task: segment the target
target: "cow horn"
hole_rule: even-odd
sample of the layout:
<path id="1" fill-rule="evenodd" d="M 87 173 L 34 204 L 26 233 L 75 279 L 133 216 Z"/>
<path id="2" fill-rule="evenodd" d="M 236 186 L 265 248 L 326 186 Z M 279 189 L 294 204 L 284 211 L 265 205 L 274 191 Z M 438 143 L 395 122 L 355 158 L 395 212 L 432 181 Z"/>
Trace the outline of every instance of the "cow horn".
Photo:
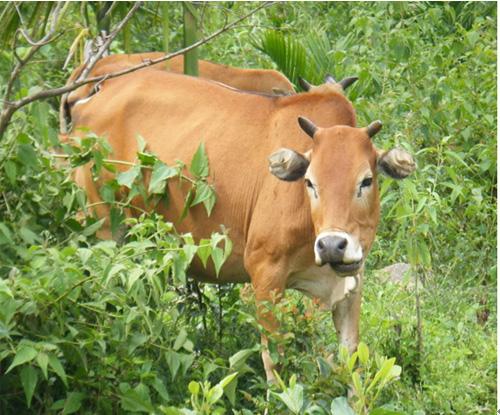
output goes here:
<path id="1" fill-rule="evenodd" d="M 336 82 L 336 81 L 332 75 L 331 74 L 327 74 L 325 77 L 325 83 L 331 83 L 335 84 Z"/>
<path id="2" fill-rule="evenodd" d="M 382 127 L 382 123 L 380 120 L 376 120 L 367 126 L 365 130 L 370 138 L 377 134 L 380 130 Z"/>
<path id="3" fill-rule="evenodd" d="M 344 90 L 359 79 L 358 77 L 349 77 L 342 79 L 339 83 L 339 84 L 342 88 Z"/>
<path id="4" fill-rule="evenodd" d="M 299 116 L 298 119 L 299 124 L 303 131 L 307 133 L 311 138 L 314 138 L 314 135 L 318 129 L 310 120 L 304 117 Z"/>
<path id="5" fill-rule="evenodd" d="M 304 91 L 309 91 L 312 87 L 312 85 L 307 81 L 301 77 L 299 77 L 298 80 L 299 84 Z"/>

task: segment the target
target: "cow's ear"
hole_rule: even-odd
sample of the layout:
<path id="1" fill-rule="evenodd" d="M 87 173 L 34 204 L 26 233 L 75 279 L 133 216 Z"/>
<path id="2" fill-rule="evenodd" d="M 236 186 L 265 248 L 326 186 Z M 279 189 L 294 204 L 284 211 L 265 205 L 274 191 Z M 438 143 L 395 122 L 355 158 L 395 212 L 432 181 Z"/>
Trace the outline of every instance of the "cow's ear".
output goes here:
<path id="1" fill-rule="evenodd" d="M 304 176 L 309 165 L 309 161 L 305 156 L 290 149 L 282 148 L 271 154 L 268 158 L 270 173 L 280 179 L 286 181 L 295 181 Z"/>
<path id="2" fill-rule="evenodd" d="M 400 148 L 396 148 L 388 151 L 378 151 L 377 164 L 378 170 L 384 174 L 395 179 L 403 179 L 410 175 L 416 168 L 416 164 L 412 156 L 406 151 Z"/>

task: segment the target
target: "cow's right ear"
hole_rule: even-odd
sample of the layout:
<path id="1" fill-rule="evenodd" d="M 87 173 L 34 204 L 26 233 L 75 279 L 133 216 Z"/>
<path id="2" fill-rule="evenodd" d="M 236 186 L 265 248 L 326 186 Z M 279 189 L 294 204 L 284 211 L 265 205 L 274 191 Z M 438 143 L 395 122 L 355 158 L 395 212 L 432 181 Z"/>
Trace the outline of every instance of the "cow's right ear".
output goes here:
<path id="1" fill-rule="evenodd" d="M 309 165 L 309 160 L 305 156 L 290 149 L 282 148 L 271 154 L 268 158 L 270 173 L 280 179 L 286 181 L 295 181 L 304 176 Z"/>
<path id="2" fill-rule="evenodd" d="M 386 175 L 395 179 L 404 179 L 416 170 L 416 164 L 411 154 L 404 150 L 399 148 L 395 148 L 388 151 L 377 150 L 377 169 Z"/>

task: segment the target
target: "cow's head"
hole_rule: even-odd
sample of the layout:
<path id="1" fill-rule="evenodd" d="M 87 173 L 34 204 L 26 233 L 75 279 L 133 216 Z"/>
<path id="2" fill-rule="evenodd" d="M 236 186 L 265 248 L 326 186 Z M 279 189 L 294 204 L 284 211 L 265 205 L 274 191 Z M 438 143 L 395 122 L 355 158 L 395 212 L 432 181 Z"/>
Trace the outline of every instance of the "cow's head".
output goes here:
<path id="1" fill-rule="evenodd" d="M 313 224 L 316 236 L 314 251 L 316 264 L 320 266 L 329 264 L 334 271 L 342 276 L 355 275 L 360 269 L 372 244 L 379 219 L 379 198 L 377 182 L 377 170 L 396 179 L 406 178 L 415 168 L 415 164 L 410 154 L 400 148 L 384 152 L 376 149 L 372 142 L 372 137 L 382 128 L 381 121 L 375 121 L 365 128 L 355 128 L 347 126 L 336 126 L 328 128 L 319 128 L 306 118 L 299 117 L 299 125 L 313 140 L 313 148 L 303 155 L 289 149 L 281 149 L 269 156 L 269 167 L 272 174 L 282 180 L 289 181 L 303 180 L 310 202 Z"/>

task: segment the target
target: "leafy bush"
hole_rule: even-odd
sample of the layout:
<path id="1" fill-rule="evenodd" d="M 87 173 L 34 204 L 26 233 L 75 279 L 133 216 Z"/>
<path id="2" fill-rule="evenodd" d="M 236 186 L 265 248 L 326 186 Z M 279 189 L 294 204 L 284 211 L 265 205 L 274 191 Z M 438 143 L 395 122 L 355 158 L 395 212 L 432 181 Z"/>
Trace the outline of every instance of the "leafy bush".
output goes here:
<path id="1" fill-rule="evenodd" d="M 272 355 L 281 362 L 281 382 L 267 398 L 254 307 L 248 288 L 200 285 L 183 276 L 191 256 L 202 255 L 210 261 L 224 257 L 223 234 L 202 242 L 177 233 L 164 218 L 140 215 L 126 224 L 127 237 L 119 243 L 96 241 L 94 234 L 102 224 L 89 215 L 82 220 L 76 214 L 88 206 L 84 193 L 72 183 L 68 169 L 61 169 L 46 150 L 57 142 L 57 99 L 40 102 L 17 112 L 0 148 L 0 413 L 123 413 L 128 412 L 185 413 L 293 413 L 322 414 L 359 412 L 424 414 L 485 414 L 496 410 L 496 139 L 496 4 L 485 2 L 433 3 L 279 3 L 254 16 L 245 25 L 201 48 L 200 57 L 237 66 L 279 68 L 294 79 L 298 74 L 318 84 L 328 72 L 339 78 L 356 74 L 361 79 L 347 92 L 356 107 L 359 126 L 379 118 L 385 123 L 376 146 L 401 145 L 415 154 L 420 169 L 412 179 L 403 182 L 381 181 L 382 222 L 367 265 L 361 334 L 370 351 L 369 364 L 349 369 L 339 348 L 329 313 L 320 312 L 314 303 L 292 292 L 281 305 L 282 336 L 272 342 Z M 127 186 L 129 196 L 136 190 L 148 193 L 154 203 L 169 176 L 195 178 L 190 202 L 210 207 L 214 199 L 199 169 L 189 172 L 189 166 L 164 166 L 143 150 L 134 165 L 121 166 L 106 159 L 104 143 L 91 136 L 81 143 L 85 151 L 68 149 L 73 165 L 94 159 L 95 169 L 111 169 L 118 174 L 104 189 Z M 17 87 L 19 99 L 32 88 L 61 86 L 69 73 L 60 70 L 83 20 L 79 4 L 65 13 L 66 35 L 41 50 L 36 64 L 27 67 Z M 163 48 L 160 5 L 148 2 L 128 25 L 128 45 L 124 36 L 112 44 L 112 52 L 156 50 Z M 382 389 L 377 397 L 366 390 L 379 369 L 374 354 L 394 357 L 401 368 L 400 380 Z M 220 28 L 226 13 L 241 14 L 254 6 L 244 3 L 207 4 L 203 32 Z M 398 261 L 412 263 L 411 280 L 395 285 L 370 270 Z M 170 44 L 172 51 L 182 44 L 181 8 L 172 3 Z M 20 11 L 42 27 L 47 5 L 22 4 Z M 6 46 L 0 52 L 0 83 L 3 91 L 14 57 Z M 121 201 L 108 191 L 116 226 L 121 222 Z M 143 172 L 155 172 L 158 180 L 140 188 Z M 8 24 L 4 25 L 0 37 L 8 46 Z M 358 373 L 362 387 L 354 388 L 353 373 Z M 416 291 L 418 287 L 420 320 L 416 312 Z M 285 356 L 279 356 L 280 344 L 285 345 Z M 11 4 L 9 18 L 18 16 Z M 350 387 L 353 398 L 343 399 Z"/>

